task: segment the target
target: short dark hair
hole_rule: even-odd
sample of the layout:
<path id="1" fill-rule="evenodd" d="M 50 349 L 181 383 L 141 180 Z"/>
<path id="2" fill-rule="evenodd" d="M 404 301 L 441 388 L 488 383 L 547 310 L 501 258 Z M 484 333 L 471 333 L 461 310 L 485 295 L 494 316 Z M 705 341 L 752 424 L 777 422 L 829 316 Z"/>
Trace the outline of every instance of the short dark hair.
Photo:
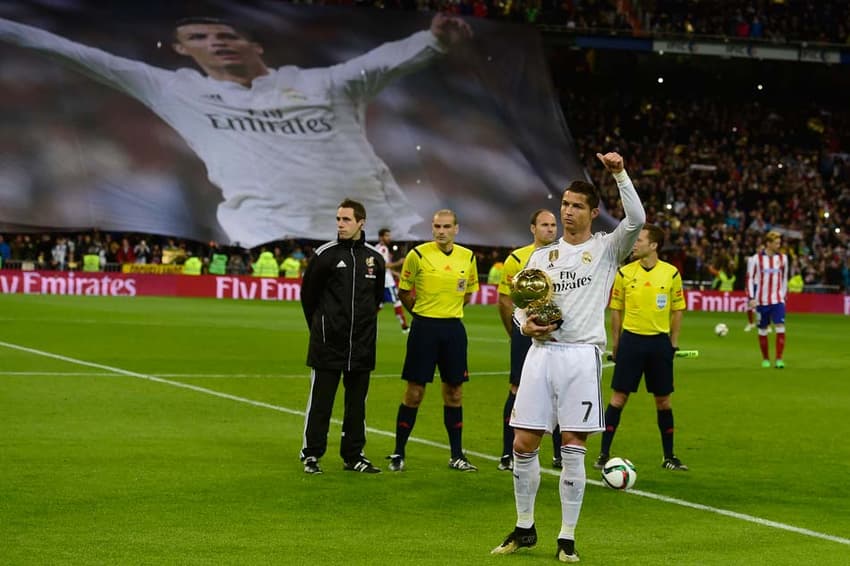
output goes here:
<path id="1" fill-rule="evenodd" d="M 642 229 L 648 231 L 648 236 L 650 243 L 657 243 L 657 251 L 660 251 L 663 247 L 665 240 L 665 233 L 663 229 L 656 225 L 647 223 L 643 227 Z"/>
<path id="2" fill-rule="evenodd" d="M 355 218 L 357 221 L 366 219 L 366 212 L 365 208 L 363 204 L 349 198 L 345 198 L 338 206 L 338 208 L 349 208 L 353 209 Z"/>
<path id="3" fill-rule="evenodd" d="M 257 41 L 254 35 L 245 28 L 239 25 L 235 24 L 231 21 L 219 18 L 206 16 L 194 16 L 181 18 L 175 21 L 172 34 L 174 43 L 179 41 L 177 34 L 178 28 L 189 25 L 197 24 L 208 25 L 220 25 L 229 27 L 240 36 L 250 41 L 255 42 Z"/>
<path id="4" fill-rule="evenodd" d="M 587 204 L 589 205 L 591 209 L 598 208 L 600 200 L 600 194 L 596 187 L 592 184 L 585 181 L 578 180 L 572 182 L 565 190 L 564 192 L 568 191 L 585 195 Z"/>
<path id="5" fill-rule="evenodd" d="M 381 228 L 378 233 L 379 237 L 383 237 L 386 234 L 391 232 L 391 229 L 389 228 L 383 227 L 385 228 Z"/>
<path id="6" fill-rule="evenodd" d="M 551 211 L 545 208 L 540 208 L 533 212 L 530 218 L 530 225 L 536 225 L 537 220 L 540 214 L 548 212 L 551 213 Z"/>

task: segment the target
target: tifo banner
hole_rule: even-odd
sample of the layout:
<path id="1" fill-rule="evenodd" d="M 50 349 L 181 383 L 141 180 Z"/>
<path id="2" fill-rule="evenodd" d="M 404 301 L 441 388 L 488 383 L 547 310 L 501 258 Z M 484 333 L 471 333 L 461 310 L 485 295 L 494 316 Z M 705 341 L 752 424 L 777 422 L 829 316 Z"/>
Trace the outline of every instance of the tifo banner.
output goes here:
<path id="1" fill-rule="evenodd" d="M 363 202 L 368 212 L 367 237 L 374 240 L 380 227 L 391 227 L 395 240 L 423 240 L 431 238 L 430 219 L 436 209 L 451 208 L 459 214 L 459 243 L 509 246 L 528 241 L 528 216 L 539 207 L 557 208 L 564 185 L 585 176 L 553 90 L 535 28 L 474 18 L 459 20 L 445 15 L 240 0 L 192 3 L 151 0 L 144 2 L 3 2 L 0 10 L 0 230 L 90 228 L 162 234 L 250 247 L 287 237 L 330 239 L 336 236 L 335 210 L 346 196 Z"/>
<path id="2" fill-rule="evenodd" d="M 244 276 L 202 276 L 105 273 L 33 271 L 29 272 L 0 270 L 0 293 L 9 294 L 85 295 L 92 296 L 164 296 L 248 300 L 293 301 L 300 300 L 301 281 L 297 279 L 263 278 Z M 842 314 L 850 316 L 850 296 L 835 294 L 790 294 L 787 306 L 789 312 Z M 685 291 L 688 310 L 732 312 L 746 310 L 746 296 L 742 292 Z M 482 284 L 479 291 L 472 295 L 471 304 L 495 305 L 498 301 L 497 285 Z"/>

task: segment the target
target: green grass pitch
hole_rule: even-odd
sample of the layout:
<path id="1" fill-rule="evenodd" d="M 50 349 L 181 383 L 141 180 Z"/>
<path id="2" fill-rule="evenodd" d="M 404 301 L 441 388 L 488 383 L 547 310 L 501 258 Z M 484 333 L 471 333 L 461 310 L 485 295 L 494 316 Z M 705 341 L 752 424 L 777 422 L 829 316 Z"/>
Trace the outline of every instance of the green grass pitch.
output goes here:
<path id="1" fill-rule="evenodd" d="M 508 346 L 494 307 L 468 307 L 465 321 L 470 339 L 470 382 L 465 388 L 464 445 L 480 473 L 464 474 L 450 470 L 438 387 L 429 386 L 408 450 L 407 471 L 368 476 L 343 471 L 338 455 L 339 422 L 333 424 L 322 476 L 305 476 L 298 460 L 309 381 L 305 361 L 307 330 L 298 304 L 186 299 L 67 297 L 0 295 L 0 564 L 356 564 L 459 564 L 512 565 L 553 564 L 560 519 L 556 475 L 545 471 L 537 500 L 538 547 L 508 557 L 488 554 L 513 527 L 515 515 L 510 474 L 495 470 L 501 446 L 501 415 L 507 389 Z M 639 472 L 633 493 L 602 488 L 590 464 L 598 453 L 599 436 L 590 439 L 587 464 L 590 477 L 576 539 L 583 564 L 711 565 L 742 564 L 850 564 L 850 361 L 847 317 L 791 314 L 788 318 L 787 370 L 761 369 L 755 333 L 743 333 L 744 314 L 685 313 L 681 347 L 701 350 L 700 358 L 676 360 L 676 451 L 692 471 L 678 474 L 660 469 L 661 451 L 652 398 L 642 390 L 630 399 L 612 451 L 633 461 Z M 394 420 L 403 387 L 399 377 L 406 342 L 388 308 L 381 312 L 378 360 L 369 395 L 367 456 L 383 467 L 393 445 Z M 717 322 L 728 323 L 731 334 L 721 339 L 711 331 Z M 544 469 L 549 469 L 551 446 L 547 438 L 540 451 Z M 607 399 L 611 368 L 602 377 Z"/>

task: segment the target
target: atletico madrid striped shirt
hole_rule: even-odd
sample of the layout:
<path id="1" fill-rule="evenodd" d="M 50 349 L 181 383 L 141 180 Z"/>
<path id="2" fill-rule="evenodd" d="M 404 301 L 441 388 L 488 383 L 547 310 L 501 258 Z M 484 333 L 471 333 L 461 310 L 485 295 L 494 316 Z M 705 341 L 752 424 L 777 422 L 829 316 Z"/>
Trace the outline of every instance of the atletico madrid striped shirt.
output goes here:
<path id="1" fill-rule="evenodd" d="M 787 255 L 779 253 L 770 255 L 764 251 L 760 251 L 748 262 L 747 285 L 748 298 L 756 300 L 756 304 L 760 306 L 784 303 L 786 298 L 788 279 L 788 260 Z"/>

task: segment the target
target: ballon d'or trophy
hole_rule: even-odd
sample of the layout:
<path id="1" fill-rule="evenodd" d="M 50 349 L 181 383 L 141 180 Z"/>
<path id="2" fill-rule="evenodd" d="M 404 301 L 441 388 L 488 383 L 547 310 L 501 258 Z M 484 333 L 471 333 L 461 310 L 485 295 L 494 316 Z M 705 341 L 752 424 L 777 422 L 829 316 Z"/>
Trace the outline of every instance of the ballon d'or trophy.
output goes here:
<path id="1" fill-rule="evenodd" d="M 563 320 L 562 312 L 558 306 L 551 301 L 553 293 L 553 283 L 550 277 L 545 271 L 535 268 L 529 268 L 521 271 L 515 275 L 511 283 L 511 297 L 514 303 L 518 308 L 525 309 L 528 316 L 536 316 L 540 325 L 546 325 L 555 323 L 559 325 Z"/>

